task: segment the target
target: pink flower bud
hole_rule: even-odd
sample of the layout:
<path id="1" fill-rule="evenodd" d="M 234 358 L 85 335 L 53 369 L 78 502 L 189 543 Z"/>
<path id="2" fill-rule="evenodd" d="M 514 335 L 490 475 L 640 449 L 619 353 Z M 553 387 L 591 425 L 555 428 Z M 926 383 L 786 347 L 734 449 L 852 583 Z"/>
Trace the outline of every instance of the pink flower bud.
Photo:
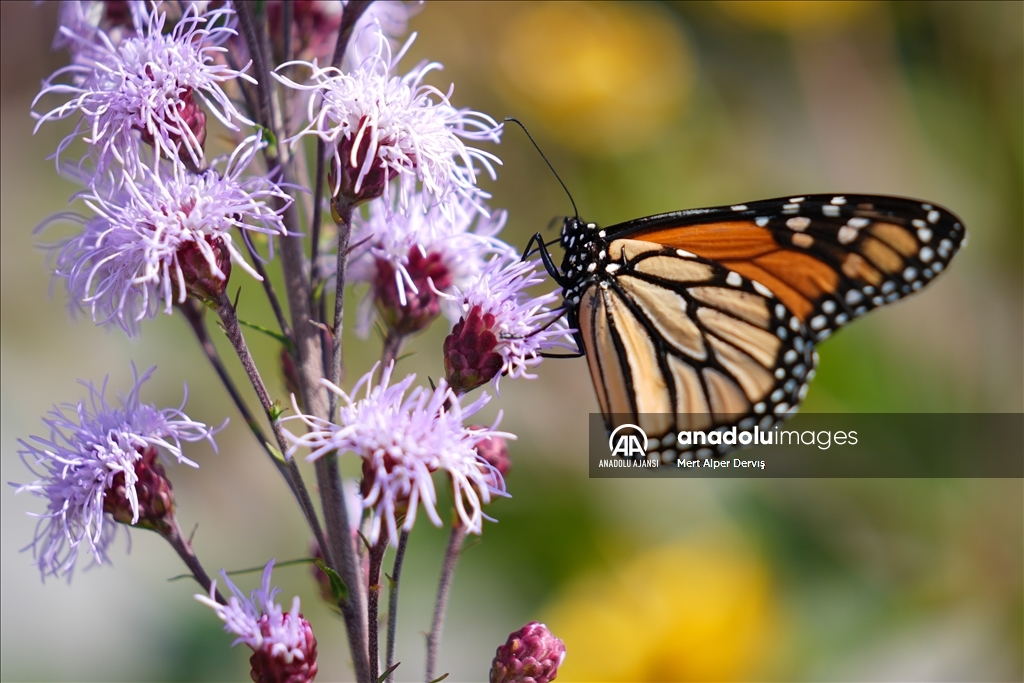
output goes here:
<path id="1" fill-rule="evenodd" d="M 475 447 L 478 455 L 479 455 L 492 466 L 504 477 L 511 467 L 511 462 L 509 458 L 507 442 L 504 438 L 497 436 L 492 436 L 478 442 Z"/>
<path id="2" fill-rule="evenodd" d="M 108 513 L 118 522 L 165 533 L 171 529 L 175 506 L 172 485 L 165 473 L 164 467 L 158 462 L 156 448 L 150 445 L 140 450 L 141 458 L 134 463 L 134 473 L 137 478 L 134 488 L 138 503 L 138 518 L 135 522 L 135 511 L 129 499 L 124 472 L 118 472 L 105 492 L 103 503 L 104 512 Z"/>
<path id="3" fill-rule="evenodd" d="M 558 668 L 564 660 L 566 652 L 564 643 L 550 632 L 545 625 L 535 621 L 527 624 L 517 631 L 512 633 L 504 645 L 498 647 L 492 665 L 490 676 L 490 683 L 548 683 L 556 678 Z"/>
<path id="4" fill-rule="evenodd" d="M 464 317 L 455 325 L 443 344 L 444 363 L 447 381 L 456 393 L 463 394 L 489 381 L 502 370 L 504 363 L 502 356 L 496 351 L 498 340 L 493 328 L 496 319 L 493 314 L 482 312 L 481 306 L 474 306 L 469 312 L 468 317 Z"/>
<path id="5" fill-rule="evenodd" d="M 188 87 L 178 102 L 178 114 L 174 117 L 180 121 L 166 120 L 168 128 L 184 125 L 192 134 L 173 132 L 168 135 L 168 140 L 172 143 L 178 145 L 180 159 L 193 173 L 201 170 L 196 162 L 202 158 L 206 135 L 206 115 L 193 97 L 193 88 Z M 139 127 L 142 141 L 152 146 L 156 146 L 153 134 L 145 128 Z M 152 78 L 152 70 L 147 67 L 147 72 Z M 183 140 L 187 136 L 189 140 Z M 196 155 L 195 160 L 192 153 Z"/>
<path id="6" fill-rule="evenodd" d="M 440 254 L 435 252 L 422 253 L 419 247 L 409 249 L 408 260 L 405 270 L 416 291 L 406 281 L 399 285 L 395 266 L 386 259 L 378 258 L 374 288 L 377 306 L 388 329 L 402 335 L 408 335 L 425 329 L 441 312 L 441 301 L 435 290 L 442 291 L 451 286 L 451 275 Z"/>
<path id="7" fill-rule="evenodd" d="M 226 289 L 232 266 L 230 252 L 222 237 L 204 236 L 204 245 L 194 241 L 185 242 L 177 251 L 177 258 L 186 286 L 187 292 L 202 301 L 217 301 Z"/>
<path id="8" fill-rule="evenodd" d="M 251 672 L 250 676 L 255 683 L 308 683 L 314 680 L 318 672 L 317 655 L 317 642 L 309 623 L 302 614 L 284 613 L 277 620 L 265 614 L 260 617 L 258 624 L 264 642 L 250 657 Z M 281 647 L 277 635 L 279 631 L 297 631 L 301 634 L 298 639 L 302 644 L 300 648 L 291 648 Z"/>
<path id="9" fill-rule="evenodd" d="M 340 180 L 336 176 L 337 169 L 332 166 L 329 178 L 331 188 L 338 188 L 334 195 L 335 200 L 343 199 L 349 204 L 354 206 L 383 195 L 387 183 L 397 175 L 397 170 L 386 164 L 383 159 L 375 158 L 367 165 L 367 155 L 371 153 L 371 145 L 375 143 L 382 146 L 390 143 L 386 138 L 374 142 L 373 136 L 378 132 L 371 128 L 368 117 L 362 116 L 354 134 L 342 136 L 337 145 L 337 157 L 340 161 Z"/>

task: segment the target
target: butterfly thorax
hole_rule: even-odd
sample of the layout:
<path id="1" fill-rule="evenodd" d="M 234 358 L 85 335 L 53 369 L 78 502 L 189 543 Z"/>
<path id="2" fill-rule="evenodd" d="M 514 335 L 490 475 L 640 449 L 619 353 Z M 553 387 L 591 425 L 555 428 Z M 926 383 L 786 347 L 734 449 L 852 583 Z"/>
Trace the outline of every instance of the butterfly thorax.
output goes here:
<path id="1" fill-rule="evenodd" d="M 565 280 L 564 297 L 567 302 L 578 304 L 583 291 L 594 283 L 612 276 L 605 267 L 608 261 L 608 241 L 605 231 L 593 223 L 587 223 L 576 217 L 567 217 L 564 221 L 561 236 L 561 245 L 565 254 L 562 263 L 562 275 Z"/>

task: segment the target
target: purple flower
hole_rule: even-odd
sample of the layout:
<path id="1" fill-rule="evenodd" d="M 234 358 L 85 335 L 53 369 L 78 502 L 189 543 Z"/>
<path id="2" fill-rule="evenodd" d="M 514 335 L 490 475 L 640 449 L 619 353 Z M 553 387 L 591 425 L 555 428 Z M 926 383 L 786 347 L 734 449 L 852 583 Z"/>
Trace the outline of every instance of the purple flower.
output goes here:
<path id="1" fill-rule="evenodd" d="M 194 175 L 175 165 L 169 178 L 153 173 L 139 182 L 129 179 L 109 197 L 104 189 L 92 189 L 81 196 L 97 216 L 86 221 L 82 233 L 58 245 L 55 275 L 66 280 L 73 307 L 87 309 L 95 323 L 115 322 L 131 336 L 136 334 L 139 320 L 156 315 L 161 308 L 169 314 L 173 304 L 183 302 L 189 292 L 203 298 L 215 298 L 225 288 L 233 261 L 257 279 L 262 279 L 246 262 L 232 241 L 231 228 L 268 234 L 286 234 L 280 215 L 292 199 L 273 182 L 258 176 L 242 180 L 242 174 L 263 143 L 255 135 L 238 146 L 229 159 L 222 174 L 214 170 Z"/>
<path id="2" fill-rule="evenodd" d="M 545 281 L 538 273 L 536 262 L 521 261 L 513 255 L 500 255 L 492 258 L 476 279 L 452 296 L 460 307 L 462 316 L 444 343 L 444 358 L 448 382 L 457 392 L 463 393 L 493 379 L 496 390 L 501 376 L 533 378 L 528 370 L 542 361 L 541 353 L 556 347 L 576 350 L 571 333 L 562 320 L 563 310 L 549 308 L 561 298 L 556 291 L 532 298 L 525 292 L 529 288 Z"/>
<path id="3" fill-rule="evenodd" d="M 139 520 L 140 511 L 137 468 L 147 450 L 156 447 L 171 455 L 179 462 L 194 467 L 198 466 L 183 455 L 181 442 L 208 440 L 215 450 L 214 429 L 190 419 L 181 409 L 158 409 L 140 401 L 140 387 L 154 372 L 155 366 L 139 377 L 133 365 L 134 384 L 130 393 L 120 399 L 121 407 L 112 407 L 105 398 L 106 379 L 98 389 L 94 384 L 82 382 L 89 392 L 89 400 L 54 408 L 43 421 L 51 430 L 48 438 L 33 436 L 29 441 L 19 440 L 21 459 L 39 479 L 29 484 L 13 484 L 19 493 L 26 491 L 47 500 L 47 511 L 37 515 L 39 521 L 32 545 L 37 565 L 44 577 L 65 574 L 70 581 L 80 548 L 87 547 L 97 565 L 108 561 L 107 550 L 117 530 L 104 509 L 107 496 L 113 493 L 126 500 L 133 513 L 132 525 Z"/>
<path id="4" fill-rule="evenodd" d="M 299 596 L 294 596 L 290 612 L 284 612 L 274 599 L 279 590 L 271 587 L 271 576 L 275 560 L 271 560 L 264 570 L 261 589 L 252 591 L 248 599 L 222 570 L 221 575 L 233 593 L 226 606 L 216 602 L 216 581 L 212 582 L 209 595 L 198 594 L 193 597 L 210 607 L 225 624 L 225 630 L 239 636 L 233 644 L 245 643 L 255 652 L 250 659 L 252 680 L 260 682 L 303 683 L 313 680 L 317 673 L 317 642 L 309 623 L 299 611 L 300 601 Z"/>
<path id="5" fill-rule="evenodd" d="M 138 0 L 133 0 L 126 2 L 110 2 L 106 0 L 63 0 L 60 4 L 58 19 L 58 29 L 51 46 L 53 50 L 67 48 L 71 54 L 73 61 L 78 61 L 84 53 L 90 54 L 95 58 L 102 50 L 103 43 L 108 42 L 117 48 L 125 39 L 136 35 L 135 26 L 143 24 L 147 15 L 146 2 Z M 102 35 L 106 36 L 107 41 L 103 41 Z"/>
<path id="6" fill-rule="evenodd" d="M 382 523 L 386 524 L 390 542 L 396 546 L 398 541 L 397 518 L 405 515 L 404 531 L 412 530 L 420 501 L 434 526 L 442 526 L 442 521 L 436 510 L 436 494 L 431 474 L 439 470 L 447 473 L 452 483 L 456 510 L 463 525 L 472 533 L 482 533 L 482 505 L 489 503 L 492 495 L 506 495 L 503 479 L 499 471 L 476 453 L 476 445 L 493 436 L 515 438 L 510 434 L 494 431 L 498 420 L 489 428 L 464 426 L 463 421 L 483 407 L 491 398 L 485 394 L 465 408 L 443 380 L 433 392 L 417 386 L 408 392 L 416 376 L 411 374 L 394 386 L 389 386 L 394 367 L 393 363 L 384 368 L 379 384 L 371 384 L 377 365 L 356 383 L 352 396 L 365 387 L 365 397 L 357 400 L 325 380 L 324 384 L 341 398 L 336 424 L 301 414 L 292 419 L 301 419 L 311 430 L 300 437 L 284 430 L 285 437 L 293 444 L 288 453 L 290 457 L 300 446 L 312 450 L 308 460 L 314 460 L 330 452 L 341 454 L 352 451 L 363 460 L 363 508 L 371 510 L 368 540 L 374 546 L 380 537 Z"/>
<path id="7" fill-rule="evenodd" d="M 198 105 L 199 101 L 230 130 L 239 130 L 235 120 L 252 125 L 237 109 L 220 84 L 239 77 L 254 82 L 252 78 L 215 61 L 215 55 L 227 51 L 221 44 L 237 33 L 227 25 L 234 12 L 226 7 L 201 13 L 193 3 L 170 32 L 163 32 L 167 14 L 161 9 L 147 10 L 144 3 L 132 4 L 133 33 L 127 37 L 113 36 L 99 27 L 88 31 L 89 22 L 61 26 L 59 40 L 67 40 L 75 57 L 73 63 L 56 71 L 44 84 L 33 105 L 46 95 L 70 97 L 63 105 L 44 113 L 33 114 L 39 119 L 36 130 L 43 122 L 81 114 L 76 129 L 59 144 L 56 158 L 81 134 L 90 147 L 89 153 L 98 179 L 116 164 L 126 177 L 136 177 L 144 170 L 155 170 L 156 164 L 145 163 L 140 152 L 140 141 L 152 145 L 158 158 L 187 160 L 194 168 L 202 168 L 205 115 Z"/>
<path id="8" fill-rule="evenodd" d="M 487 257 L 497 253 L 512 253 L 512 248 L 496 237 L 504 226 L 507 216 L 504 210 L 488 215 L 479 214 L 468 199 L 456 201 L 449 215 L 445 216 L 440 207 L 424 205 L 430 200 L 418 192 L 412 196 L 408 213 L 395 212 L 383 199 L 369 203 L 366 217 L 356 214 L 353 218 L 352 244 L 358 245 L 350 258 L 348 273 L 349 281 L 370 283 L 370 289 L 360 305 L 357 317 L 357 333 L 366 337 L 372 324 L 374 303 L 389 324 L 405 334 L 423 328 L 441 312 L 455 322 L 462 312 L 455 302 L 440 295 L 453 292 L 453 287 L 464 286 L 477 277 L 484 268 Z M 421 320 L 422 324 L 395 324 L 406 319 Z"/>
<path id="9" fill-rule="evenodd" d="M 361 45 L 373 35 L 377 46 L 349 73 L 330 66 L 323 68 L 316 63 L 293 62 L 280 66 L 277 71 L 299 65 L 312 69 L 309 84 L 296 82 L 275 72 L 274 77 L 290 88 L 310 92 L 308 111 L 309 125 L 292 139 L 293 144 L 304 135 L 317 135 L 333 148 L 332 179 L 334 196 L 343 195 L 353 204 L 380 196 L 389 199 L 391 179 L 398 178 L 398 210 L 409 213 L 411 196 L 419 180 L 434 202 L 448 207 L 455 197 L 465 197 L 476 203 L 485 195 L 476 186 L 477 162 L 494 178 L 494 164 L 501 161 L 492 154 L 466 145 L 463 140 L 499 141 L 501 129 L 492 118 L 478 112 L 454 108 L 450 103 L 451 87 L 447 94 L 421 81 L 440 64 L 423 62 L 404 77 L 393 76 L 397 63 L 415 38 L 415 34 L 393 59 L 388 39 L 375 23 L 356 38 Z"/>

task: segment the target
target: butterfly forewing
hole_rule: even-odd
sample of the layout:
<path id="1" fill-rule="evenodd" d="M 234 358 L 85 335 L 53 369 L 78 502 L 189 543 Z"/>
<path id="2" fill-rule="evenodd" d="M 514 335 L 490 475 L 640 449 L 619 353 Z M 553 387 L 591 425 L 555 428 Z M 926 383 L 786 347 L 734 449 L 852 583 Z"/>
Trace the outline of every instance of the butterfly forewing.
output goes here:
<path id="1" fill-rule="evenodd" d="M 859 195 L 813 195 L 752 202 L 747 204 L 669 213 L 641 219 L 606 228 L 610 237 L 627 236 L 684 250 L 714 261 L 767 288 L 803 321 L 817 340 L 826 338 L 837 328 L 872 309 L 897 300 L 922 288 L 946 267 L 963 242 L 965 233 L 959 218 L 941 207 L 909 199 Z"/>

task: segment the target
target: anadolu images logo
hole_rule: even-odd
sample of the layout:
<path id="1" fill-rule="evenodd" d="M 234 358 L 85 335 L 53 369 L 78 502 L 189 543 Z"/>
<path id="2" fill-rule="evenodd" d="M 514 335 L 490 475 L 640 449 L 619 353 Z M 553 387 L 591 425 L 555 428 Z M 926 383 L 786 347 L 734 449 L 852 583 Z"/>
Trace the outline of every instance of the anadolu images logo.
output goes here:
<path id="1" fill-rule="evenodd" d="M 612 456 L 620 456 L 628 458 L 635 457 L 646 460 L 646 453 L 648 446 L 648 438 L 645 432 L 638 426 L 628 423 L 619 426 L 612 431 L 609 437 L 608 446 Z M 637 433 L 619 433 L 626 428 Z"/>

